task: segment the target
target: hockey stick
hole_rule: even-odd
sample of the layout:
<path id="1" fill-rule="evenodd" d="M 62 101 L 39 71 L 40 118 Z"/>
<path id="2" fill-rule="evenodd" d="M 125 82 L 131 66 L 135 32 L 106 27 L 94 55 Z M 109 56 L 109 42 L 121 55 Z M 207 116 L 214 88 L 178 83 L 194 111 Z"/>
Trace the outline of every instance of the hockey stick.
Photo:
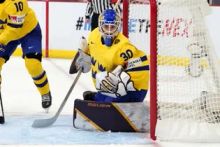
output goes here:
<path id="1" fill-rule="evenodd" d="M 66 102 L 70 95 L 78 80 L 82 72 L 82 70 L 81 68 L 78 72 L 78 73 L 69 90 L 64 99 L 55 115 L 53 117 L 46 119 L 38 119 L 33 122 L 32 127 L 36 128 L 40 128 L 47 127 L 53 124 L 57 119 L 62 110 L 63 109 Z"/>
<path id="2" fill-rule="evenodd" d="M 1 111 L 2 115 L 1 117 L 0 115 L 0 124 L 4 124 L 5 123 L 4 112 L 2 100 L 1 94 L 0 92 L 0 97 L 1 109 L 2 113 Z"/>

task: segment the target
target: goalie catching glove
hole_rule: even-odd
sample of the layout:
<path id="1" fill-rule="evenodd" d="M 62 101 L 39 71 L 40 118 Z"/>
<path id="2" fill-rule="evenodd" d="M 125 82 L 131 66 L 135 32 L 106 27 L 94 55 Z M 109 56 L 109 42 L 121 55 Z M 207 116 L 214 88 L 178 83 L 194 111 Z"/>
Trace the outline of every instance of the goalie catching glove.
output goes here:
<path id="1" fill-rule="evenodd" d="M 119 65 L 114 71 L 110 72 L 101 72 L 96 75 L 96 86 L 97 90 L 99 90 L 102 94 L 116 98 L 119 97 L 127 95 L 127 92 L 130 91 L 136 91 L 136 89 L 134 87 L 133 82 L 132 82 L 129 74 L 122 70 L 124 69 Z"/>
<path id="2" fill-rule="evenodd" d="M 78 49 L 78 51 L 75 56 L 71 64 L 69 72 L 70 74 L 74 74 L 77 73 L 80 68 L 82 68 L 82 72 L 85 73 L 89 72 L 91 68 L 91 57 L 85 53 L 88 49 L 88 45 L 86 40 L 83 36 L 81 39 L 80 49 Z"/>

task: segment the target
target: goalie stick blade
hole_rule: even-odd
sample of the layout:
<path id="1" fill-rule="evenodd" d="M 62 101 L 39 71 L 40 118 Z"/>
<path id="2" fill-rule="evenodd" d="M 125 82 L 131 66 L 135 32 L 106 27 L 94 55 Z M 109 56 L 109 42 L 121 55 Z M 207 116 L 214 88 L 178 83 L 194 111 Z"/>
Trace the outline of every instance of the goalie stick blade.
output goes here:
<path id="1" fill-rule="evenodd" d="M 0 116 L 0 124 L 4 124 L 5 122 L 4 117 L 2 116 Z"/>
<path id="2" fill-rule="evenodd" d="M 56 121 L 56 117 L 51 117 L 53 118 L 45 119 L 38 119 L 33 122 L 32 127 L 35 128 L 42 128 L 47 127 L 51 125 Z"/>
<path id="3" fill-rule="evenodd" d="M 56 121 L 64 106 L 71 93 L 77 82 L 82 72 L 82 70 L 81 68 L 78 72 L 78 73 L 70 88 L 61 104 L 58 110 L 54 116 L 50 118 L 46 119 L 38 119 L 33 122 L 32 127 L 37 128 L 42 128 L 47 127 L 51 125 Z"/>

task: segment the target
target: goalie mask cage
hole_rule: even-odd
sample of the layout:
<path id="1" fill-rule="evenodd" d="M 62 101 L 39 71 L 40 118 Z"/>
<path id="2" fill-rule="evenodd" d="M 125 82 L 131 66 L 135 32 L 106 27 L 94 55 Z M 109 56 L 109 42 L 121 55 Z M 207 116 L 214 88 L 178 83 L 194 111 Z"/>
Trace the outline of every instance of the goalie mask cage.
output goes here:
<path id="1" fill-rule="evenodd" d="M 220 142 L 220 101 L 219 64 L 209 33 L 206 23 L 208 15 L 212 12 L 206 0 L 150 0 L 150 4 L 145 0 L 136 0 L 141 3 L 134 4 L 128 0 L 123 0 L 123 28 L 124 34 L 128 36 L 135 45 L 145 44 L 145 50 L 150 47 L 150 121 L 151 125 L 150 130 L 151 139 L 188 141 L 199 142 Z M 133 20 L 134 14 L 137 17 L 145 17 L 145 20 L 150 20 L 150 34 L 141 38 L 132 33 L 132 30 L 127 31 L 133 27 L 127 25 L 129 21 Z M 142 11 L 143 7 L 147 11 Z"/>

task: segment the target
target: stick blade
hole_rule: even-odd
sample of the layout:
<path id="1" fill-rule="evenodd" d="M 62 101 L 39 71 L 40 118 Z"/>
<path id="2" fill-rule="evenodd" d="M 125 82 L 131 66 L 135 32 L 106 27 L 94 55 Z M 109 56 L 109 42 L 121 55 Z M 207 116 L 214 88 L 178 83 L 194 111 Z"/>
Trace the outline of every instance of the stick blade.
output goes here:
<path id="1" fill-rule="evenodd" d="M 49 126 L 53 124 L 56 120 L 56 118 L 52 117 L 53 118 L 45 119 L 38 119 L 33 122 L 32 127 L 35 128 L 44 128 Z"/>

